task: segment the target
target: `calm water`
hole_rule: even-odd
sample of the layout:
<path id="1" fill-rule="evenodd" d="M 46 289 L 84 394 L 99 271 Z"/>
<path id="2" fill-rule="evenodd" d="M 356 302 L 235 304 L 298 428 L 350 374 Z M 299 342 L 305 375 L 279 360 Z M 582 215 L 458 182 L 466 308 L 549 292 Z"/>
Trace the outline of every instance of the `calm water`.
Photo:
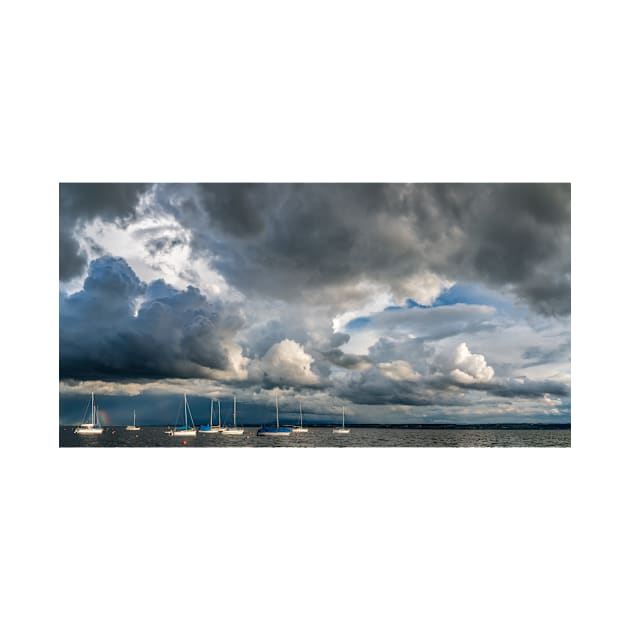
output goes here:
<path id="1" fill-rule="evenodd" d="M 169 436 L 164 433 L 166 427 L 144 427 L 138 432 L 128 432 L 122 427 L 108 427 L 101 436 L 74 435 L 72 427 L 59 427 L 60 446 L 65 447 L 256 447 L 470 447 L 570 447 L 570 429 L 427 429 L 353 428 L 349 435 L 334 435 L 331 428 L 309 428 L 309 433 L 280 437 L 256 436 L 256 428 L 247 428 L 243 436 L 225 436 L 221 434 L 199 434 L 195 437 L 186 438 Z"/>

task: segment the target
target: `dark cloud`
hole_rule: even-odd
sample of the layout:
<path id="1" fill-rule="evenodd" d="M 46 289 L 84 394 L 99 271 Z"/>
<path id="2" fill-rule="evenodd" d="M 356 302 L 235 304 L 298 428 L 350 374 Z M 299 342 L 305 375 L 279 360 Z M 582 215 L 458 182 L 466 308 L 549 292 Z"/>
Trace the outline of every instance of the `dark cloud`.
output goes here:
<path id="1" fill-rule="evenodd" d="M 348 342 L 351 338 L 349 334 L 340 332 L 335 332 L 323 343 L 315 345 L 314 350 L 317 356 L 320 360 L 315 363 L 320 372 L 328 376 L 331 371 L 326 367 L 333 365 L 351 370 L 364 369 L 371 365 L 370 358 L 366 355 L 343 352 L 339 347 Z"/>
<path id="2" fill-rule="evenodd" d="M 262 357 L 271 347 L 287 338 L 291 339 L 303 345 L 308 341 L 308 334 L 304 327 L 300 321 L 279 319 L 274 318 L 266 321 L 254 323 L 249 330 L 246 337 L 242 342 L 245 355 L 252 358 Z"/>
<path id="3" fill-rule="evenodd" d="M 346 343 L 350 340 L 350 335 L 346 333 L 337 332 L 330 336 L 329 343 L 330 348 L 336 348 Z"/>
<path id="4" fill-rule="evenodd" d="M 386 362 L 394 360 L 403 360 L 409 362 L 415 370 L 427 375 L 429 363 L 435 355 L 435 350 L 427 344 L 425 339 L 415 337 L 411 338 L 407 337 L 400 338 L 382 337 L 373 345 L 369 349 L 369 359 L 374 363 Z"/>
<path id="5" fill-rule="evenodd" d="M 424 309 L 410 308 L 395 310 L 386 310 L 366 318 L 362 318 L 361 328 L 373 330 L 381 334 L 385 333 L 389 336 L 409 337 L 410 334 L 416 339 L 434 340 L 459 334 L 493 330 L 496 326 L 491 321 L 495 313 L 495 308 L 485 305 L 455 304 Z"/>
<path id="6" fill-rule="evenodd" d="M 282 203 L 283 189 L 273 184 L 262 185 L 242 184 L 199 184 L 197 188 L 201 207 L 208 212 L 208 219 L 212 227 L 229 234 L 242 238 L 252 237 L 260 233 L 265 228 L 267 209 L 277 207 Z"/>
<path id="7" fill-rule="evenodd" d="M 570 312 L 570 185 L 530 184 L 515 184 L 489 187 L 485 199 L 475 199 L 471 205 L 473 217 L 466 224 L 476 248 L 466 256 L 472 267 L 479 275 L 477 279 L 499 286 L 512 286 L 519 295 L 540 312 L 547 315 L 564 315 Z"/>
<path id="8" fill-rule="evenodd" d="M 181 221 L 194 229 L 194 246 L 218 254 L 216 265 L 229 281 L 244 291 L 290 299 L 300 299 L 310 291 L 368 279 L 394 287 L 422 272 L 432 272 L 460 280 L 481 282 L 494 287 L 511 289 L 535 310 L 546 315 L 564 315 L 570 313 L 570 184 L 442 184 L 438 185 L 358 184 L 230 184 L 189 187 L 187 197 L 162 196 Z"/>
<path id="9" fill-rule="evenodd" d="M 370 365 L 370 360 L 368 356 L 349 353 L 345 353 L 337 348 L 335 348 L 321 353 L 325 359 L 334 365 L 348 369 L 364 369 Z"/>
<path id="10" fill-rule="evenodd" d="M 160 253 L 169 252 L 174 248 L 185 245 L 185 241 L 181 238 L 164 236 L 160 236 L 150 240 L 147 242 L 146 247 L 149 253 L 154 256 Z"/>
<path id="11" fill-rule="evenodd" d="M 198 185 L 160 185 L 155 188 L 155 201 L 193 230 L 193 247 L 217 255 L 216 266 L 229 282 L 245 292 L 293 300 L 300 299 L 318 289 L 333 288 L 370 279 L 403 292 L 418 273 L 437 273 L 452 279 L 481 282 L 494 287 L 511 289 L 535 310 L 546 315 L 564 315 L 570 312 L 570 184 L 202 184 Z M 60 275 L 65 280 L 84 269 L 85 260 L 72 233 L 78 222 L 99 216 L 106 220 L 124 220 L 132 217 L 139 195 L 150 188 L 145 184 L 60 184 Z M 171 241 L 159 239 L 152 244 L 157 249 L 174 245 Z"/>
<path id="12" fill-rule="evenodd" d="M 527 362 L 523 365 L 529 366 L 542 365 L 549 363 L 565 361 L 570 361 L 570 339 L 551 348 L 547 348 L 540 346 L 533 346 L 526 349 L 523 353 L 522 358 Z"/>
<path id="13" fill-rule="evenodd" d="M 566 397 L 570 395 L 570 388 L 568 384 L 562 382 L 550 380 L 510 379 L 503 379 L 495 382 L 485 383 L 476 383 L 465 387 L 482 390 L 497 396 L 508 398 L 540 398 L 546 395 Z"/>
<path id="14" fill-rule="evenodd" d="M 374 367 L 364 371 L 352 373 L 350 377 L 340 382 L 336 389 L 336 395 L 355 404 L 368 405 L 390 405 L 394 404 L 418 406 L 424 406 L 434 404 L 434 399 L 426 394 L 422 386 L 416 383 L 401 381 L 393 381 L 383 376 L 379 370 Z"/>
<path id="15" fill-rule="evenodd" d="M 60 280 L 65 281 L 83 273 L 87 264 L 87 256 L 81 250 L 78 242 L 75 237 L 75 231 L 82 223 L 100 217 L 105 221 L 127 220 L 133 217 L 139 196 L 148 189 L 150 185 L 130 183 L 124 184 L 102 183 L 60 183 L 59 190 L 60 226 L 59 237 L 60 259 Z"/>
<path id="16" fill-rule="evenodd" d="M 181 378 L 208 377 L 208 369 L 227 371 L 231 369 L 228 345 L 242 324 L 241 316 L 218 300 L 211 304 L 194 286 L 180 292 L 160 280 L 145 286 L 122 258 L 103 257 L 90 263 L 83 290 L 68 296 L 62 294 L 60 298 L 60 377 L 71 379 L 129 380 L 147 378 Z"/>
<path id="17" fill-rule="evenodd" d="M 375 405 L 400 405 L 423 406 L 431 405 L 450 406 L 463 406 L 472 402 L 468 394 L 478 393 L 490 398 L 485 399 L 490 405 L 493 397 L 515 399 L 545 399 L 548 395 L 565 398 L 570 396 L 570 387 L 565 383 L 546 379 L 542 380 L 518 379 L 498 379 L 487 382 L 477 382 L 468 384 L 456 383 L 446 376 L 433 376 L 426 378 L 394 380 L 376 366 L 369 369 L 351 373 L 336 384 L 335 394 L 356 404 Z"/>
<path id="18" fill-rule="evenodd" d="M 60 218 L 59 247 L 60 254 L 59 267 L 60 280 L 64 281 L 72 278 L 82 273 L 87 263 L 87 257 L 80 249 L 80 245 L 71 233 L 74 226 L 73 222 L 67 222 Z"/>

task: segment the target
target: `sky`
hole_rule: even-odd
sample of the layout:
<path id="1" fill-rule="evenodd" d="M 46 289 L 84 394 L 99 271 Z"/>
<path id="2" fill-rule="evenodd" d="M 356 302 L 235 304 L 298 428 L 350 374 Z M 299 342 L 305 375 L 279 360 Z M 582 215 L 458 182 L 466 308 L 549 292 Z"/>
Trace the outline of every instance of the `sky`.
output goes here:
<path id="1" fill-rule="evenodd" d="M 275 419 L 274 399 L 278 397 L 281 417 L 294 422 L 300 401 L 307 423 L 339 420 L 343 405 L 348 423 L 392 423 L 570 422 L 570 184 L 60 184 L 59 246 L 60 423 L 77 424 L 93 391 L 107 423 L 127 424 L 135 407 L 139 422 L 173 425 L 187 391 L 196 423 L 207 421 L 210 398 L 221 399 L 225 410 L 237 396 L 240 423 L 260 424 Z"/>

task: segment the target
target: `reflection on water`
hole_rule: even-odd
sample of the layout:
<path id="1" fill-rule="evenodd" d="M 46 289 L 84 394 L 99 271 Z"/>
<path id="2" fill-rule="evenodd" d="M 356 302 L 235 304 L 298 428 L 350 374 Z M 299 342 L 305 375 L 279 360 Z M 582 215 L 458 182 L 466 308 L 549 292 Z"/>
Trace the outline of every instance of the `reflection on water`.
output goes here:
<path id="1" fill-rule="evenodd" d="M 202 434 L 189 438 L 180 438 L 164 435 L 165 427 L 143 427 L 140 432 L 128 432 L 122 427 L 108 427 L 102 435 L 75 435 L 72 427 L 59 427 L 60 446 L 65 447 L 237 447 L 570 447 L 570 429 L 430 429 L 352 428 L 351 433 L 347 435 L 332 434 L 332 428 L 309 428 L 309 433 L 293 434 L 288 437 L 257 437 L 255 428 L 247 428 L 243 436 L 227 436 L 220 434 Z"/>

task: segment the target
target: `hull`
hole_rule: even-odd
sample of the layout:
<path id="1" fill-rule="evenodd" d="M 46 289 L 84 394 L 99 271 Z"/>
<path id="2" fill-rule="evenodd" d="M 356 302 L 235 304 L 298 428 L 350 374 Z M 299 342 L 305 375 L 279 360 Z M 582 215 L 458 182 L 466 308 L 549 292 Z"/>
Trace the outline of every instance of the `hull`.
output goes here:
<path id="1" fill-rule="evenodd" d="M 223 429 L 222 433 L 225 435 L 243 435 L 244 431 L 244 429 Z"/>
<path id="2" fill-rule="evenodd" d="M 99 435 L 103 433 L 104 429 L 102 428 L 78 428 L 74 430 L 75 434 L 86 435 Z"/>
<path id="3" fill-rule="evenodd" d="M 128 431 L 139 431 L 142 429 L 139 427 L 131 426 L 127 426 L 126 429 Z"/>
<path id="4" fill-rule="evenodd" d="M 213 434 L 222 433 L 224 430 L 221 428 L 212 427 L 214 428 L 208 430 L 204 429 L 200 429 L 197 433 L 206 434 Z"/>
<path id="5" fill-rule="evenodd" d="M 259 430 L 256 434 L 260 436 L 279 437 L 287 437 L 291 435 L 291 430 L 282 431 L 270 430 Z"/>
<path id="6" fill-rule="evenodd" d="M 188 429 L 190 430 L 181 430 L 171 431 L 169 434 L 173 436 L 183 436 L 192 437 L 196 436 L 197 432 L 197 431 L 193 429 Z"/>
<path id="7" fill-rule="evenodd" d="M 309 429 L 308 428 L 298 427 L 293 427 L 292 430 L 293 433 L 308 433 Z"/>
<path id="8" fill-rule="evenodd" d="M 350 433 L 350 429 L 334 428 L 333 427 L 332 433 L 335 434 L 348 434 Z"/>

